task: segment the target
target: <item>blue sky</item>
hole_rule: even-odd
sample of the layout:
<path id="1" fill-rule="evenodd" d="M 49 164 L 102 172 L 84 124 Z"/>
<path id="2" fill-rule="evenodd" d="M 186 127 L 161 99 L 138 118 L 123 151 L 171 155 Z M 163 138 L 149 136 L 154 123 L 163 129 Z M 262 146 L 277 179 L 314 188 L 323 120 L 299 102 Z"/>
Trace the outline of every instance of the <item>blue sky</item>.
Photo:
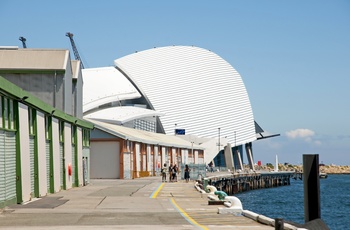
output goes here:
<path id="1" fill-rule="evenodd" d="M 192 0 L 163 1 L 159 0 L 139 1 L 132 0 L 124 1 L 69 1 L 65 0 L 57 1 L 40 0 L 34 1 L 2 0 L 0 4 L 0 46 L 22 46 L 19 37 L 25 36 L 28 48 L 70 48 L 69 39 L 65 36 L 66 32 L 72 32 L 80 54 L 86 67 L 101 67 L 113 65 L 113 60 L 134 52 L 156 47 L 172 45 L 192 45 L 211 50 L 226 60 L 241 74 L 250 98 L 255 119 L 265 131 L 273 134 L 280 133 L 280 137 L 253 142 L 254 161 L 273 162 L 277 154 L 280 162 L 301 163 L 303 154 L 319 154 L 321 162 L 328 164 L 350 165 L 350 15 L 350 1 L 342 0 L 248 1 L 224 0 L 220 1 Z"/>

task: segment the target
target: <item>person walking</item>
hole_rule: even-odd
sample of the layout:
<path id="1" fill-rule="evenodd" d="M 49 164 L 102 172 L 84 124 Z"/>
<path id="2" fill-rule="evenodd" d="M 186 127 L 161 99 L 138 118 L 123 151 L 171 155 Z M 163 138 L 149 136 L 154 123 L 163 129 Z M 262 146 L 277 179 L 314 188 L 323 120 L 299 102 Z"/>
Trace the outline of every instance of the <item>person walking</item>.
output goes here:
<path id="1" fill-rule="evenodd" d="M 169 182 L 172 182 L 172 171 L 173 167 L 171 162 L 170 165 L 168 169 L 169 177 Z"/>
<path id="2" fill-rule="evenodd" d="M 172 180 L 173 182 L 177 182 L 177 176 L 178 168 L 176 164 L 174 164 L 174 166 L 172 168 Z"/>
<path id="3" fill-rule="evenodd" d="M 190 169 L 188 165 L 186 163 L 184 171 L 184 178 L 186 181 L 188 183 L 190 179 Z"/>
<path id="4" fill-rule="evenodd" d="M 214 172 L 213 166 L 213 162 L 211 161 L 209 165 L 210 169 L 210 172 Z"/>
<path id="5" fill-rule="evenodd" d="M 164 165 L 161 170 L 162 178 L 162 182 L 166 182 L 166 176 L 167 170 L 166 163 L 164 163 Z"/>

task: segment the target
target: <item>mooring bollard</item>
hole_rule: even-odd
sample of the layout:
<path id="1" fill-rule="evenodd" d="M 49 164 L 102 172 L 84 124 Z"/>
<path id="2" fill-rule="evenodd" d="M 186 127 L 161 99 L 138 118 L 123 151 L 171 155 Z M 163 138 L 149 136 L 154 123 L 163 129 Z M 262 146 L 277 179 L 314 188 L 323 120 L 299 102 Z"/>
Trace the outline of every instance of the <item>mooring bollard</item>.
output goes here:
<path id="1" fill-rule="evenodd" d="M 209 179 L 205 178 L 203 180 L 203 190 L 207 192 L 208 180 Z"/>
<path id="2" fill-rule="evenodd" d="M 283 230 L 284 228 L 284 220 L 280 218 L 275 218 L 275 230 Z"/>

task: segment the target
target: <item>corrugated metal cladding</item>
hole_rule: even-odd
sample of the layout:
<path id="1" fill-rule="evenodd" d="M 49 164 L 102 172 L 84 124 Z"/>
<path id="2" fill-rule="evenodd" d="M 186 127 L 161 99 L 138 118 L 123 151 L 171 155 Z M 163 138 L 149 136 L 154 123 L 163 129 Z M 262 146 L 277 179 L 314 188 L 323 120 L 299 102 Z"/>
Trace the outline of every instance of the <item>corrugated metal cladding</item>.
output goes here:
<path id="1" fill-rule="evenodd" d="M 2 207 L 2 203 L 16 198 L 16 141 L 16 137 L 15 132 L 6 132 L 0 129 L 0 146 L 2 146 L 0 149 L 0 208 Z"/>
<path id="2" fill-rule="evenodd" d="M 123 71 L 137 86 L 145 97 L 147 97 L 154 109 L 165 114 L 161 119 L 164 129 L 167 134 L 173 134 L 175 126 L 186 130 L 186 134 L 191 134 L 206 137 L 218 137 L 219 127 L 221 137 L 227 137 L 230 143 L 239 145 L 256 140 L 253 114 L 246 89 L 240 75 L 230 64 L 213 52 L 198 47 L 180 46 L 165 47 L 156 48 L 132 54 L 115 60 L 116 67 Z"/>
<path id="3" fill-rule="evenodd" d="M 47 180 L 47 190 L 49 194 L 50 191 L 50 173 L 51 175 L 50 170 L 50 147 L 51 143 L 50 140 L 46 140 L 46 146 L 45 144 L 46 150 L 46 164 Z"/>

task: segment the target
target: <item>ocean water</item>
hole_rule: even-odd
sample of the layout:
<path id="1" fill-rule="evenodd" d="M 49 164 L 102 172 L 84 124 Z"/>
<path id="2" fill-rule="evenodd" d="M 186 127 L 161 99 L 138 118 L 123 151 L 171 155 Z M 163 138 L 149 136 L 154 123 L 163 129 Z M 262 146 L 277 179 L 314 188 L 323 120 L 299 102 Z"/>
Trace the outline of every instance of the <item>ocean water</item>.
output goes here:
<path id="1" fill-rule="evenodd" d="M 304 223 L 304 188 L 303 181 L 291 179 L 291 185 L 274 188 L 256 190 L 252 190 L 247 192 L 234 195 L 240 199 L 243 205 L 243 209 L 248 210 L 273 218 L 282 218 L 287 221 L 291 221 L 302 224 Z M 350 229 L 350 175 L 328 175 L 328 179 L 320 179 L 321 218 L 331 230 L 341 230 Z"/>

